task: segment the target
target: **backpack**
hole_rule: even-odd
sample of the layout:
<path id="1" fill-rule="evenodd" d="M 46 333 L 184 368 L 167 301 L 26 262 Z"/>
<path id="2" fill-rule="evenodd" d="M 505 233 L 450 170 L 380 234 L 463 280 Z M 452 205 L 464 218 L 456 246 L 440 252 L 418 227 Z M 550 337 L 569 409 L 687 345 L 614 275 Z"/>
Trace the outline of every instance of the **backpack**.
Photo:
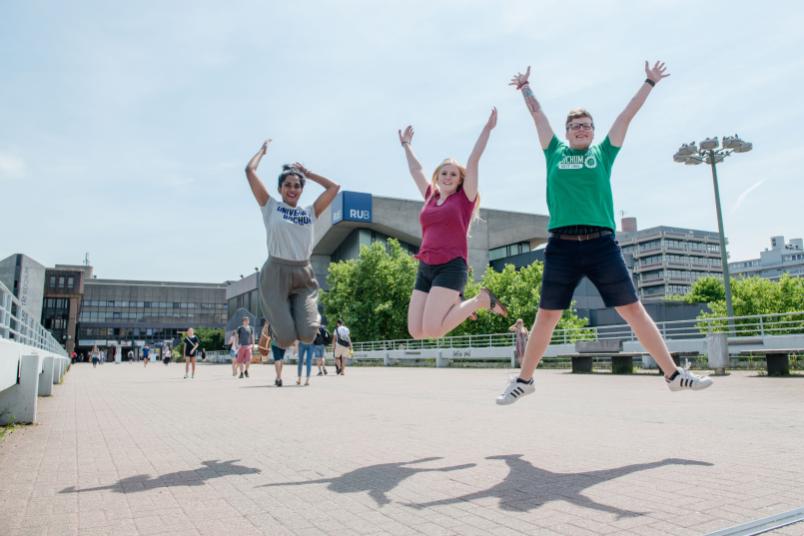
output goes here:
<path id="1" fill-rule="evenodd" d="M 320 326 L 319 331 L 319 333 L 322 339 L 324 345 L 328 345 L 332 343 L 332 336 L 328 330 L 324 326 Z"/>

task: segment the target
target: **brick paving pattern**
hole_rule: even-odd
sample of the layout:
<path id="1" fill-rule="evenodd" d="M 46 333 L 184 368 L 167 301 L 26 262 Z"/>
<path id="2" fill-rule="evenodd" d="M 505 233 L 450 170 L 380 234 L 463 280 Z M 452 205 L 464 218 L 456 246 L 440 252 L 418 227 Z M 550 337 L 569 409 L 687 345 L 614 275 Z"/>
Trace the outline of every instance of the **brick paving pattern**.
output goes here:
<path id="1" fill-rule="evenodd" d="M 507 371 L 490 369 L 349 368 L 345 377 L 314 377 L 310 387 L 295 387 L 293 370 L 286 370 L 284 388 L 274 388 L 272 368 L 254 366 L 251 379 L 233 379 L 227 366 L 200 366 L 197 379 L 184 381 L 182 366 L 106 364 L 101 367 L 75 365 L 51 398 L 39 398 L 39 424 L 17 428 L 0 443 L 0 534 L 5 535 L 331 535 L 697 535 L 804 506 L 804 378 L 774 379 L 739 372 L 718 380 L 712 389 L 698 393 L 670 393 L 657 376 L 572 375 L 564 371 L 538 371 L 536 393 L 509 407 L 496 407 L 494 399 L 507 380 Z M 804 534 L 804 522 L 775 531 L 785 535 Z"/>

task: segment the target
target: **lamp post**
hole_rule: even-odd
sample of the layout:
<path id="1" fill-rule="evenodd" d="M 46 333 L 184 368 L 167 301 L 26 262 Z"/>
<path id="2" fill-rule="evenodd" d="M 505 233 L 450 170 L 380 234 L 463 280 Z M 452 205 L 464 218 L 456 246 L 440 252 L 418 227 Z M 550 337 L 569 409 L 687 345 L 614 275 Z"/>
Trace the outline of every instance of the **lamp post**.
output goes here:
<path id="1" fill-rule="evenodd" d="M 752 143 L 741 140 L 736 134 L 732 136 L 724 136 L 721 145 L 717 137 L 704 139 L 697 146 L 695 142 L 682 145 L 673 157 L 673 161 L 690 165 L 697 165 L 705 163 L 711 166 L 719 233 L 722 267 L 725 291 L 727 314 L 730 318 L 729 323 L 732 330 L 734 313 L 730 284 L 730 280 L 720 199 L 716 164 L 721 162 L 734 152 L 739 153 L 749 152 L 752 148 Z"/>

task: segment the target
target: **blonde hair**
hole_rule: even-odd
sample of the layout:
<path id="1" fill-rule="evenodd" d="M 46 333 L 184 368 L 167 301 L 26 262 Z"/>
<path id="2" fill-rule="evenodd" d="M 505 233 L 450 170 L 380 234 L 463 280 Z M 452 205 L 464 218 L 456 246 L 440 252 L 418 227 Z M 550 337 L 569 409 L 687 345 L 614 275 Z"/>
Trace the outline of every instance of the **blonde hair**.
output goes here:
<path id="1" fill-rule="evenodd" d="M 443 167 L 447 165 L 453 165 L 458 168 L 460 180 L 461 182 L 456 191 L 459 191 L 463 189 L 463 185 L 466 175 L 466 167 L 453 158 L 450 157 L 445 159 L 437 166 L 432 175 L 431 184 L 431 192 L 430 197 L 426 200 L 428 201 L 439 191 L 437 183 L 439 174 Z M 479 220 L 480 196 L 478 191 L 474 202 L 474 206 L 470 222 L 470 226 L 475 220 Z"/>

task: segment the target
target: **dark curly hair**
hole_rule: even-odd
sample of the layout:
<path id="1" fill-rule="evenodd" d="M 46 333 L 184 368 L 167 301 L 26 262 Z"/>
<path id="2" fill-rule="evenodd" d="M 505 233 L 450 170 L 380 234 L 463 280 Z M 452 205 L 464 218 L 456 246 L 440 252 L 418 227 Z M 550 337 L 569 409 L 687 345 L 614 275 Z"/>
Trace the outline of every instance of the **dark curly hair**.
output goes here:
<path id="1" fill-rule="evenodd" d="M 278 175 L 278 188 L 281 189 L 282 185 L 287 177 L 292 175 L 298 177 L 303 188 L 305 184 L 305 178 L 303 174 L 297 169 L 288 164 L 284 164 L 282 172 Z"/>

